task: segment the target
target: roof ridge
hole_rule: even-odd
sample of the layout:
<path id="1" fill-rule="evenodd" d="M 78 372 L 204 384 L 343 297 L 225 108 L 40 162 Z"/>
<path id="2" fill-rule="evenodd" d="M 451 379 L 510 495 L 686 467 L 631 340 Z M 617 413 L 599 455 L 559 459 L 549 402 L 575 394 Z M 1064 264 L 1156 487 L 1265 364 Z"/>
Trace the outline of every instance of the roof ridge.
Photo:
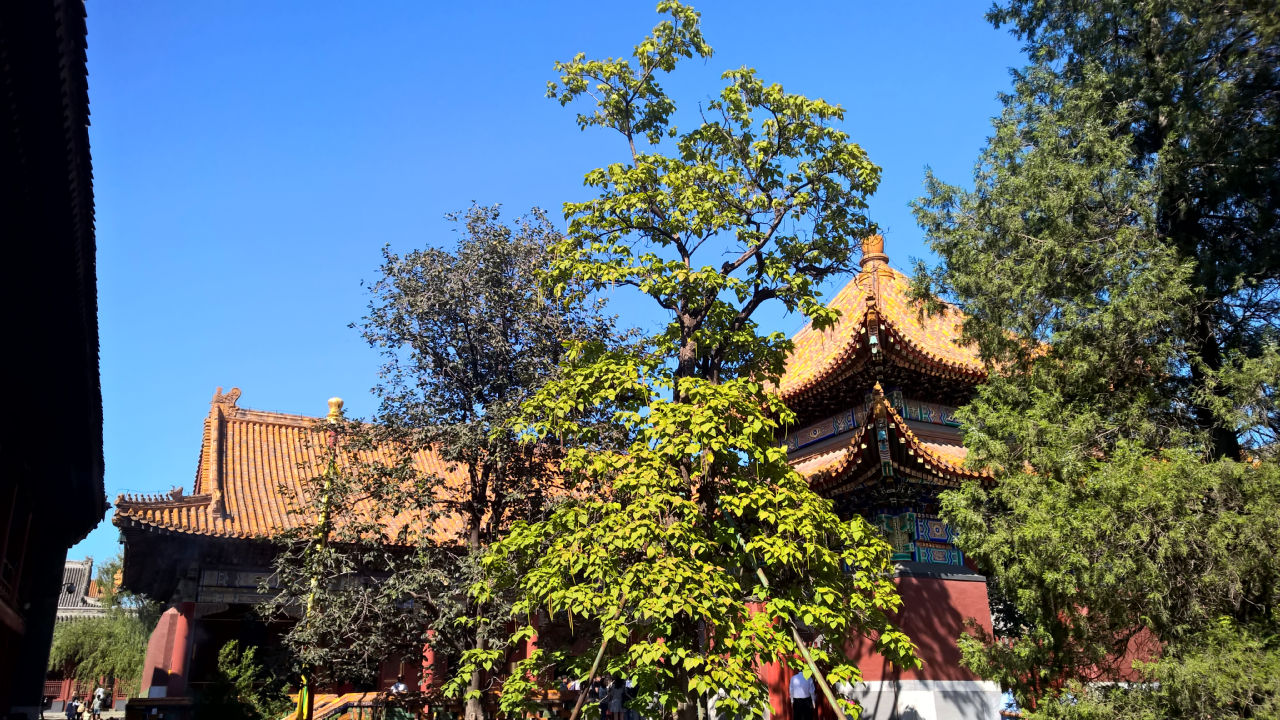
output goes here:
<path id="1" fill-rule="evenodd" d="M 247 408 L 237 406 L 225 416 L 228 421 L 258 422 L 266 424 L 273 424 L 291 427 L 307 428 L 326 419 L 322 417 Z"/>
<path id="2" fill-rule="evenodd" d="M 942 374 L 970 385 L 985 379 L 985 370 L 973 344 L 964 340 L 960 326 L 964 317 L 963 311 L 953 303 L 940 299 L 942 306 L 938 312 L 930 312 L 913 299 L 910 290 L 911 277 L 875 255 L 826 305 L 842 313 L 834 325 L 821 331 L 816 330 L 811 321 L 791 337 L 794 347 L 777 387 L 784 399 L 804 397 L 825 386 L 846 363 L 853 362 L 862 347 L 880 344 L 885 340 L 865 336 L 874 313 L 875 326 L 903 341 L 879 348 L 879 352 L 906 352 Z M 886 356 L 880 362 L 901 362 Z"/>
<path id="3" fill-rule="evenodd" d="M 175 494 L 175 490 L 167 493 L 120 493 L 114 503 L 117 508 L 126 511 L 133 506 L 146 506 L 150 508 L 173 507 L 195 507 L 208 504 L 212 500 L 212 495 L 207 493 L 187 495 Z"/>

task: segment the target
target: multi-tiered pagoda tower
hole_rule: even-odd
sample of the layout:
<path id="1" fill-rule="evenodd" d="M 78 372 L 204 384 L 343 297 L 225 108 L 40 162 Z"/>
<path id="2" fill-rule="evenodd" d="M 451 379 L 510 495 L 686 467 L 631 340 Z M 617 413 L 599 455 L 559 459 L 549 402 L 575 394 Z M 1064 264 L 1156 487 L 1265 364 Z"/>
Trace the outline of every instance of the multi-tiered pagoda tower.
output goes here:
<path id="1" fill-rule="evenodd" d="M 957 641 L 969 618 L 990 630 L 991 622 L 985 582 L 955 545 L 953 529 L 938 517 L 938 493 L 967 479 L 987 480 L 986 474 L 964 467 L 965 450 L 953 415 L 987 376 L 975 348 L 961 341 L 961 313 L 949 306 L 940 314 L 929 315 L 909 297 L 909 278 L 889 266 L 880 235 L 865 240 L 860 272 L 830 303 L 842 313 L 836 326 L 821 332 L 808 325 L 794 337 L 795 347 L 778 390 L 798 419 L 786 438 L 791 463 L 821 493 L 834 501 L 841 516 L 860 515 L 880 527 L 893 547 L 904 608 L 898 620 L 917 645 L 925 667 L 915 671 L 898 671 L 866 647 L 860 662 L 866 684 L 857 690 L 867 718 L 907 717 L 911 707 L 921 719 L 996 717 L 999 689 L 960 667 Z"/>

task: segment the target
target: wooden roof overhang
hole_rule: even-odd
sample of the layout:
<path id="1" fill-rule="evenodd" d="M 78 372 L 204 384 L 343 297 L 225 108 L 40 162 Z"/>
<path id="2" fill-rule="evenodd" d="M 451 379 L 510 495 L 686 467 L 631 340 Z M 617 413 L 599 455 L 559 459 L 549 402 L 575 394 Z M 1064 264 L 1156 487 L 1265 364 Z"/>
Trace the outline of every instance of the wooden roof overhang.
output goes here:
<path id="1" fill-rule="evenodd" d="M 796 412 L 801 423 L 838 409 L 862 402 L 866 389 L 878 382 L 884 386 L 910 388 L 913 394 L 954 405 L 963 405 L 971 395 L 974 387 L 987 379 L 986 371 L 980 366 L 958 363 L 939 356 L 889 317 L 882 316 L 872 310 L 858 319 L 858 327 L 848 347 L 830 360 L 822 370 L 803 383 L 789 384 L 785 376 L 779 388 L 783 401 Z"/>
<path id="2" fill-rule="evenodd" d="M 993 482 L 990 473 L 966 467 L 964 463 L 966 452 L 962 445 L 925 440 L 905 421 L 880 392 L 874 400 L 866 423 L 846 434 L 793 453 L 792 464 L 821 495 L 831 497 L 884 488 L 889 485 L 911 484 L 917 489 L 941 489 L 958 487 L 964 480 L 975 479 L 987 484 Z M 885 456 L 893 475 L 887 478 L 884 471 Z M 882 426 L 885 432 L 884 442 L 877 435 Z"/>
<path id="3" fill-rule="evenodd" d="M 888 350 L 872 353 L 866 343 L 858 344 L 844 362 L 819 381 L 802 389 L 781 393 L 784 401 L 797 415 L 796 425 L 802 425 L 851 406 L 863 404 L 866 390 L 877 382 L 887 388 L 899 387 L 907 390 L 911 397 L 924 398 L 954 406 L 964 405 L 972 397 L 973 387 L 985 379 L 984 375 L 967 370 L 946 368 L 911 347 L 903 336 L 886 323 L 882 333 L 887 339 L 880 345 Z"/>
<path id="4" fill-rule="evenodd" d="M 4 392 L 7 411 L 0 418 L 0 435 L 9 468 L 0 484 L 0 495 L 15 503 L 15 520 L 30 511 L 32 526 L 25 550 L 18 534 L 6 546 L 15 570 L 31 576 L 18 584 L 39 594 L 34 567 L 61 563 L 59 552 L 86 538 L 110 509 L 104 487 L 102 388 L 99 367 L 99 320 L 89 102 L 86 59 L 87 33 L 84 0 L 51 0 L 40 2 L 0 2 L 0 226 L 7 270 L 0 286 L 0 303 L 11 309 L 6 315 L 8 381 Z M 4 613 L 0 626 L 16 627 L 19 616 L 44 617 L 37 602 L 29 612 Z M 0 649 L 0 659 L 12 657 L 7 649 Z"/>
<path id="5" fill-rule="evenodd" d="M 203 568 L 234 567 L 259 570 L 269 568 L 279 548 L 267 538 L 231 538 L 179 532 L 136 521 L 117 522 L 125 547 L 122 577 L 123 586 L 132 591 L 142 593 L 160 602 L 168 602 L 177 599 L 176 594 L 184 579 L 192 579 L 192 569 Z"/>

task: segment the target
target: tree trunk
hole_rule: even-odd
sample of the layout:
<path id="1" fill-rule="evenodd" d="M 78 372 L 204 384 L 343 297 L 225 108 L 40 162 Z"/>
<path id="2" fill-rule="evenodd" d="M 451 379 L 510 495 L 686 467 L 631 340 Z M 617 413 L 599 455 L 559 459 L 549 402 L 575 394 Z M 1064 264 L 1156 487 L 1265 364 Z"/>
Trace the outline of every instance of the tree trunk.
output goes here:
<path id="1" fill-rule="evenodd" d="M 465 720 L 485 720 L 483 704 L 480 697 L 472 697 L 472 695 L 480 691 L 482 679 L 480 670 L 477 670 L 472 673 L 468 686 L 468 698 L 465 704 L 465 711 L 464 716 Z M 483 638 L 477 639 L 477 649 L 484 649 L 485 644 Z"/>
<path id="2" fill-rule="evenodd" d="M 1199 402 L 1194 402 L 1192 409 L 1196 422 L 1209 436 L 1212 457 L 1216 460 L 1227 459 L 1242 460 L 1240 440 L 1234 429 L 1225 425 L 1210 408 Z M 1209 310 L 1197 312 L 1195 329 L 1198 342 L 1198 355 L 1210 372 L 1216 373 L 1222 370 L 1224 363 L 1221 349 L 1214 334 L 1213 321 L 1209 316 Z M 1192 362 L 1191 369 L 1192 378 L 1196 388 L 1204 388 L 1210 381 L 1200 367 Z"/>
<path id="3" fill-rule="evenodd" d="M 480 695 L 482 684 L 482 672 L 477 669 L 472 672 L 468 685 L 467 698 L 465 702 L 464 720 L 485 720 L 484 708 Z M 474 512 L 469 519 L 468 548 L 473 556 L 480 551 L 480 532 L 481 518 Z M 476 629 L 476 634 L 473 647 L 478 650 L 485 650 L 487 645 L 482 624 L 477 624 Z"/>

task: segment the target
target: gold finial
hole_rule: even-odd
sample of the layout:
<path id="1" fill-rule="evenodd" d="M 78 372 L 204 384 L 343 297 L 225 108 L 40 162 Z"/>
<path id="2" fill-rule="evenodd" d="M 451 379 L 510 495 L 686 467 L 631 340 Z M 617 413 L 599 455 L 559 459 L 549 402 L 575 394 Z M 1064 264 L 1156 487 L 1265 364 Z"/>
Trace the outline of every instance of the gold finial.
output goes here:
<path id="1" fill-rule="evenodd" d="M 884 251 L 884 240 L 882 235 L 878 234 L 874 234 L 867 237 L 862 240 L 862 248 L 863 256 L 859 264 L 865 268 L 870 264 L 876 262 L 887 263 L 888 258 Z"/>
<path id="2" fill-rule="evenodd" d="M 342 420 L 342 410 L 344 403 L 343 399 L 339 397 L 333 397 L 328 400 L 329 411 L 326 419 L 331 422 L 336 422 Z"/>

